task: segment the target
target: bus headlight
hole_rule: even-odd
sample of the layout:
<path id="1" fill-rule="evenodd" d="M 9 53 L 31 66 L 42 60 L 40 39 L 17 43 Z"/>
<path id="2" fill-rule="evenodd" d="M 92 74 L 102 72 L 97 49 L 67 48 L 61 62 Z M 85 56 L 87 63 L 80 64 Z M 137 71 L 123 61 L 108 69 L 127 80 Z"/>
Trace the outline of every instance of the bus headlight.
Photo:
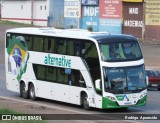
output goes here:
<path id="1" fill-rule="evenodd" d="M 105 97 L 113 101 L 117 101 L 116 100 L 115 98 L 110 96 L 107 96 Z"/>
<path id="2" fill-rule="evenodd" d="M 147 95 L 144 93 L 140 95 L 140 99 L 141 99 L 145 96 Z"/>

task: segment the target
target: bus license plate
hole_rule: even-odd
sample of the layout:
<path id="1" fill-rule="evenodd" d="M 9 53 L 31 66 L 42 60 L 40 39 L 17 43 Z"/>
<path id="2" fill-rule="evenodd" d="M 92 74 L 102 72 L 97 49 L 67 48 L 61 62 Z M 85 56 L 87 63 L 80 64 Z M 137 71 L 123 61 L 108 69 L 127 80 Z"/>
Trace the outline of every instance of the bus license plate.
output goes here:
<path id="1" fill-rule="evenodd" d="M 127 103 L 123 103 L 126 105 L 132 105 L 132 102 L 125 102 Z"/>

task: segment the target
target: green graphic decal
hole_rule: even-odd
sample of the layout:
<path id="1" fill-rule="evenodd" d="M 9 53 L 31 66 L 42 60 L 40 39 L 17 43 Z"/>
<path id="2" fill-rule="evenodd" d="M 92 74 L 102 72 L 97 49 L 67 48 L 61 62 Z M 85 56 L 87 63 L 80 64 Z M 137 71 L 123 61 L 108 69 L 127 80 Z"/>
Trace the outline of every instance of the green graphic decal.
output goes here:
<path id="1" fill-rule="evenodd" d="M 20 36 L 14 37 L 16 36 L 13 36 L 9 38 L 9 44 L 7 48 L 7 52 L 9 56 L 8 57 L 8 63 L 10 63 L 11 71 L 9 72 L 12 72 L 16 77 L 18 81 L 20 80 L 23 74 L 24 73 L 26 72 L 27 64 L 28 58 L 29 60 L 29 55 L 26 42 L 24 37 Z M 8 65 L 9 67 L 9 64 Z"/>
<path id="2" fill-rule="evenodd" d="M 147 99 L 147 95 L 145 96 L 140 100 L 138 102 L 136 105 L 137 106 L 145 106 L 146 104 Z"/>
<path id="3" fill-rule="evenodd" d="M 116 97 L 119 101 L 123 101 L 124 99 L 124 95 L 119 95 L 121 96 L 116 96 Z"/>
<path id="4" fill-rule="evenodd" d="M 49 53 L 47 57 L 46 55 L 44 59 L 44 64 L 53 65 L 54 66 L 65 67 L 70 68 L 71 66 L 71 59 L 68 59 L 64 57 L 66 56 L 58 57 L 51 56 Z"/>

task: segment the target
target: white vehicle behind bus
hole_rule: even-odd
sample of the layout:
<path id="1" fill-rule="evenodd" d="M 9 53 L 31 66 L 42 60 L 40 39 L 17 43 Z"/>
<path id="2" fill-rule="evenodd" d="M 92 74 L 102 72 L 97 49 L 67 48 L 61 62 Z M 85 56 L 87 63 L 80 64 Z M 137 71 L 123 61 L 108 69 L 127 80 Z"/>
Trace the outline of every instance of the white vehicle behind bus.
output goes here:
<path id="1" fill-rule="evenodd" d="M 135 37 L 128 35 L 117 35 L 104 32 L 92 32 L 77 30 L 63 30 L 52 28 L 18 28 L 14 29 L 6 30 L 5 60 L 6 72 L 6 81 L 7 89 L 15 92 L 19 92 L 21 97 L 35 100 L 39 97 L 54 100 L 65 102 L 73 104 L 82 105 L 84 109 L 88 110 L 92 107 L 103 109 L 118 108 L 127 108 L 131 106 L 143 106 L 146 104 L 147 96 L 147 88 L 144 61 L 138 41 Z"/>

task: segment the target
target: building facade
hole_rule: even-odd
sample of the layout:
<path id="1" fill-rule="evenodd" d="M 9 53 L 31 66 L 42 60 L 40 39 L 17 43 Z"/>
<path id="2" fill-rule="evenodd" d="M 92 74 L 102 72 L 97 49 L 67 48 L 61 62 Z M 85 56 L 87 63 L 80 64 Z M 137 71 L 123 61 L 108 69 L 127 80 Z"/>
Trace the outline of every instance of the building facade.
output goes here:
<path id="1" fill-rule="evenodd" d="M 160 40 L 159 29 L 160 31 L 160 0 L 2 0 L 1 4 L 0 13 L 1 20 L 7 20 L 24 23 L 37 25 L 42 26 L 47 26 L 59 28 L 63 28 L 67 29 L 70 28 L 87 29 L 91 31 L 106 31 L 111 33 L 124 34 L 130 34 L 135 36 L 139 38 L 150 40 Z"/>
<path id="2" fill-rule="evenodd" d="M 144 5 L 142 1 L 136 2 L 132 2 L 134 1 L 127 2 L 123 1 L 123 16 L 122 33 L 126 34 L 130 34 L 136 36 L 138 38 L 143 38 L 144 34 L 144 10 L 143 5 Z"/>
<path id="3" fill-rule="evenodd" d="M 160 41 L 160 0 L 145 0 L 145 39 L 147 40 L 151 40 Z"/>
<path id="4" fill-rule="evenodd" d="M 22 23 L 38 25 L 43 26 L 47 26 L 47 24 L 49 13 L 49 0 L 2 0 L 1 16 L 1 20 L 8 20 L 16 22 L 20 22 Z"/>

